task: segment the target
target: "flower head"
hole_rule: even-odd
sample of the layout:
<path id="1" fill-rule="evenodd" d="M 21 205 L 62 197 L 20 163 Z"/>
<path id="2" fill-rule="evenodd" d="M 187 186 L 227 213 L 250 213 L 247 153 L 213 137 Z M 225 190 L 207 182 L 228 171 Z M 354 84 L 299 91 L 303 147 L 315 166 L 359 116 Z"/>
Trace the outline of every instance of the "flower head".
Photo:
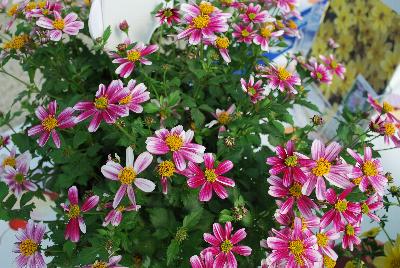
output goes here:
<path id="1" fill-rule="evenodd" d="M 242 77 L 241 80 L 241 85 L 243 90 L 246 94 L 250 96 L 251 102 L 254 104 L 261 100 L 265 98 L 264 91 L 264 89 L 262 85 L 262 80 L 258 80 L 255 84 L 254 76 L 251 75 L 249 80 L 247 83 Z"/>
<path id="2" fill-rule="evenodd" d="M 385 114 L 391 121 L 396 122 L 400 122 L 400 120 L 396 118 L 397 117 L 393 115 L 393 111 L 394 112 L 400 109 L 400 107 L 396 106 L 391 103 L 387 101 L 385 101 L 381 104 L 369 94 L 368 97 L 368 101 L 371 105 L 377 112 L 381 114 Z"/>
<path id="3" fill-rule="evenodd" d="M 3 146 L 4 147 L 8 145 L 10 141 L 10 137 L 8 136 L 4 136 L 0 135 L 0 150 Z"/>
<path id="4" fill-rule="evenodd" d="M 243 21 L 245 23 L 258 23 L 273 22 L 275 19 L 270 16 L 267 10 L 262 10 L 262 9 L 260 5 L 255 5 L 251 2 L 247 8 L 245 13 L 240 15 L 240 17 Z"/>
<path id="5" fill-rule="evenodd" d="M 239 24 L 233 24 L 232 26 L 234 30 L 234 31 L 232 34 L 232 35 L 236 40 L 236 42 L 241 43 L 251 44 L 253 41 L 255 34 L 255 33 L 251 24 L 247 25 Z"/>
<path id="6" fill-rule="evenodd" d="M 232 121 L 233 117 L 233 113 L 235 112 L 236 108 L 235 104 L 233 104 L 226 110 L 218 109 L 217 108 L 215 113 L 212 113 L 212 114 L 216 120 L 214 120 L 207 124 L 206 126 L 210 128 L 215 125 L 218 124 L 220 125 L 219 132 L 223 132 L 226 131 L 226 126 Z"/>
<path id="7" fill-rule="evenodd" d="M 361 243 L 361 239 L 357 236 L 359 236 L 361 232 L 361 228 L 360 228 L 357 223 L 356 225 L 349 223 L 341 223 L 341 230 L 343 231 L 342 246 L 343 249 L 349 248 L 350 251 L 353 251 L 354 247 L 354 245 L 358 245 Z"/>
<path id="8" fill-rule="evenodd" d="M 320 55 L 321 60 L 324 62 L 325 66 L 332 74 L 332 75 L 335 74 L 339 76 L 342 80 L 344 79 L 344 75 L 346 71 L 346 69 L 343 64 L 338 63 L 333 55 L 330 55 L 327 57 Z"/>
<path id="9" fill-rule="evenodd" d="M 199 255 L 201 256 L 195 255 L 190 258 L 190 263 L 192 268 L 213 268 L 214 261 L 214 257 L 212 253 L 212 252 L 209 251 L 202 254 Z"/>
<path id="10" fill-rule="evenodd" d="M 162 190 L 163 194 L 167 194 L 168 192 L 168 180 L 172 178 L 175 173 L 180 174 L 178 173 L 182 173 L 180 171 L 176 169 L 174 162 L 170 160 L 165 160 L 158 164 L 157 169 L 158 174 L 160 175 L 160 179 L 162 187 Z"/>
<path id="11" fill-rule="evenodd" d="M 382 208 L 383 208 L 383 201 L 382 197 L 377 194 L 375 194 L 370 196 L 369 195 L 368 199 L 360 203 L 361 208 L 361 212 L 360 217 L 362 217 L 362 215 L 366 215 L 373 220 L 380 223 L 380 219 L 374 212 Z M 361 219 L 358 220 L 361 221 Z"/>
<path id="12" fill-rule="evenodd" d="M 332 77 L 330 73 L 327 68 L 323 64 L 319 64 L 316 62 L 315 62 L 309 66 L 308 67 L 311 73 L 310 74 L 313 79 L 321 83 L 327 84 L 331 84 L 332 80 Z"/>
<path id="13" fill-rule="evenodd" d="M 384 256 L 374 257 L 376 258 L 372 261 L 376 267 L 381 267 L 386 268 L 399 267 L 400 265 L 400 235 L 398 234 L 395 242 L 389 241 L 384 244 Z"/>
<path id="14" fill-rule="evenodd" d="M 82 267 L 86 268 L 128 268 L 124 266 L 122 266 L 118 263 L 122 260 L 122 256 L 120 255 L 117 256 L 114 256 L 110 257 L 108 261 L 96 260 L 93 264 L 84 266 Z"/>
<path id="15" fill-rule="evenodd" d="M 110 224 L 110 222 L 112 226 L 117 226 L 121 223 L 122 219 L 122 216 L 123 212 L 128 211 L 137 211 L 142 207 L 139 205 L 132 205 L 126 206 L 120 205 L 116 208 L 113 208 L 111 203 L 107 203 L 106 206 L 107 208 L 111 208 L 111 209 L 105 218 L 103 224 L 103 226 L 106 226 Z"/>
<path id="16" fill-rule="evenodd" d="M 40 1 L 36 3 L 34 2 L 30 2 L 35 4 L 33 8 L 28 10 L 27 10 L 25 14 L 27 19 L 34 17 L 38 18 L 39 17 L 51 15 L 55 12 L 61 13 L 63 8 L 62 4 L 60 2 L 46 1 Z"/>
<path id="17" fill-rule="evenodd" d="M 38 26 L 49 30 L 48 35 L 51 41 L 60 41 L 63 33 L 70 35 L 77 35 L 79 31 L 84 28 L 84 23 L 78 20 L 78 15 L 74 13 L 70 13 L 63 19 L 59 12 L 55 11 L 53 13 L 54 17 L 54 21 L 44 16 L 39 18 L 36 23 Z"/>
<path id="18" fill-rule="evenodd" d="M 230 44 L 230 40 L 225 36 L 218 36 L 212 39 L 205 39 L 204 42 L 207 45 L 211 45 L 215 47 L 219 51 L 221 56 L 227 64 L 231 62 L 231 59 L 229 53 L 228 48 Z"/>
<path id="19" fill-rule="evenodd" d="M 179 10 L 175 8 L 164 8 L 162 9 L 161 9 L 157 12 L 156 17 L 158 17 L 160 21 L 160 25 L 161 24 L 167 23 L 170 27 L 174 23 L 179 23 L 180 21 L 180 19 Z"/>
<path id="20" fill-rule="evenodd" d="M 263 74 L 262 76 L 269 79 L 269 86 L 273 89 L 279 88 L 278 89 L 283 92 L 286 90 L 290 93 L 297 94 L 297 91 L 294 86 L 298 86 L 302 83 L 298 75 L 294 73 L 294 67 L 292 63 L 288 66 L 276 66 L 271 64 L 267 71 L 267 74 Z"/>
<path id="21" fill-rule="evenodd" d="M 334 244 L 334 241 L 340 238 L 340 233 L 336 229 L 332 229 L 328 230 L 321 229 L 315 234 L 317 239 L 318 251 L 324 256 L 328 256 L 331 260 L 336 261 L 338 257 L 337 253 L 335 252 L 333 248 Z"/>
<path id="22" fill-rule="evenodd" d="M 149 100 L 150 98 L 150 93 L 151 92 L 147 91 L 147 87 L 142 83 L 136 85 L 136 80 L 131 80 L 128 82 L 127 89 L 128 89 L 130 93 L 124 98 L 119 101 L 120 106 L 121 105 L 126 105 L 129 109 L 131 111 L 136 113 L 140 113 L 143 111 L 143 107 L 140 104 Z"/>
<path id="23" fill-rule="evenodd" d="M 283 30 L 276 30 L 274 24 L 270 23 L 268 23 L 261 27 L 257 33 L 254 36 L 253 42 L 258 45 L 260 45 L 262 50 L 265 51 L 269 51 L 269 43 L 272 38 L 281 36 L 285 33 L 284 32 Z"/>

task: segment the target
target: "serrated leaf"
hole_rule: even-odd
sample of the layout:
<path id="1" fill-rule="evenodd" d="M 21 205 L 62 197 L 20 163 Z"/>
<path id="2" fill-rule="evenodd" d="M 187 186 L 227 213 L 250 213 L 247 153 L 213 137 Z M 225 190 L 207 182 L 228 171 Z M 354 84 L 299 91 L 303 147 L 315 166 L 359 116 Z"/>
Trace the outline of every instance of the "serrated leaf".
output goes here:
<path id="1" fill-rule="evenodd" d="M 174 241 L 173 239 L 167 249 L 167 265 L 170 265 L 177 257 L 180 250 L 180 244 L 174 238 Z"/>
<path id="2" fill-rule="evenodd" d="M 180 96 L 180 91 L 176 90 L 169 94 L 168 99 L 167 97 L 168 101 L 168 105 L 170 106 L 173 106 L 177 104 L 180 100 L 181 99 Z"/>
<path id="3" fill-rule="evenodd" d="M 144 106 L 144 112 L 147 113 L 155 113 L 159 111 L 159 107 L 155 104 L 150 102 L 148 104 L 147 102 Z"/>
<path id="4" fill-rule="evenodd" d="M 203 211 L 201 208 L 194 211 L 192 212 L 188 215 L 184 217 L 183 223 L 183 227 L 184 227 L 188 229 L 192 229 L 193 228 L 197 225 L 201 218 Z"/>

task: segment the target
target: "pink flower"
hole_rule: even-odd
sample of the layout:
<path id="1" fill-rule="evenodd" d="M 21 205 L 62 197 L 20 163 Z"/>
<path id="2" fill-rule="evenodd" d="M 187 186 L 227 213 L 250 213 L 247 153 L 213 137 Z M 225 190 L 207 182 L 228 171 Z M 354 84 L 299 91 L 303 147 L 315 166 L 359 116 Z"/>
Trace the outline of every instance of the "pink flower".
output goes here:
<path id="1" fill-rule="evenodd" d="M 249 25 L 242 25 L 233 24 L 232 26 L 234 30 L 234 31 L 232 34 L 232 36 L 238 40 L 235 40 L 239 43 L 243 42 L 247 44 L 251 44 L 253 40 L 255 33 L 253 29 L 251 24 Z"/>
<path id="2" fill-rule="evenodd" d="M 382 105 L 375 99 L 369 94 L 368 97 L 368 101 L 371 105 L 377 112 L 382 114 L 386 114 L 387 116 L 391 121 L 400 122 L 400 120 L 395 117 L 392 112 L 394 112 L 400 109 L 400 107 L 396 107 L 394 106 L 390 103 L 386 101 L 383 102 Z"/>
<path id="3" fill-rule="evenodd" d="M 230 63 L 231 61 L 231 60 L 228 49 L 230 42 L 228 38 L 224 36 L 219 36 L 215 38 L 210 40 L 209 39 L 205 39 L 204 42 L 206 45 L 213 45 L 219 51 L 221 56 L 224 60 L 225 62 Z"/>
<path id="4" fill-rule="evenodd" d="M 255 7 L 253 3 L 249 3 L 251 4 L 247 7 L 245 14 L 241 14 L 240 17 L 243 21 L 245 23 L 256 23 L 273 22 L 275 19 L 270 16 L 267 10 L 260 11 L 262 9 L 260 5 L 255 5 Z"/>
<path id="5" fill-rule="evenodd" d="M 78 242 L 80 239 L 80 231 L 85 234 L 86 232 L 86 227 L 82 213 L 88 212 L 92 209 L 98 204 L 99 200 L 99 196 L 94 195 L 86 199 L 81 208 L 79 205 L 78 195 L 78 191 L 76 186 L 69 187 L 68 193 L 69 205 L 62 203 L 61 205 L 65 212 L 68 219 L 68 221 L 65 232 L 64 236 L 67 241 L 68 238 L 72 242 Z"/>
<path id="6" fill-rule="evenodd" d="M 10 141 L 10 137 L 8 136 L 4 136 L 0 135 L 0 148 L 4 147 L 8 145 Z"/>
<path id="7" fill-rule="evenodd" d="M 233 253 L 235 253 L 243 256 L 247 256 L 251 255 L 252 250 L 250 247 L 236 244 L 243 240 L 247 235 L 244 228 L 240 229 L 233 234 L 231 234 L 233 229 L 231 222 L 227 222 L 224 229 L 218 222 L 213 224 L 213 234 L 207 233 L 204 234 L 204 240 L 212 246 L 202 250 L 203 254 L 209 251 L 215 256 L 216 256 L 213 267 L 224 267 L 237 268 L 237 262 L 235 257 Z"/>
<path id="8" fill-rule="evenodd" d="M 269 51 L 269 43 L 272 38 L 281 36 L 285 33 L 284 32 L 283 30 L 274 31 L 276 27 L 272 24 L 266 24 L 266 25 L 262 27 L 259 29 L 259 33 L 255 34 L 253 41 L 255 44 L 260 45 L 262 50 L 265 51 Z"/>
<path id="9" fill-rule="evenodd" d="M 205 172 L 198 166 L 191 162 L 188 163 L 188 171 L 186 175 L 188 179 L 187 183 L 190 188 L 197 188 L 201 186 L 201 189 L 199 193 L 199 200 L 204 202 L 211 201 L 213 191 L 222 199 L 228 198 L 228 193 L 224 187 L 234 187 L 235 183 L 232 179 L 222 176 L 233 168 L 233 164 L 230 160 L 226 160 L 218 164 L 215 169 L 215 161 L 214 156 L 210 153 L 205 153 L 204 156 Z"/>
<path id="10" fill-rule="evenodd" d="M 310 74 L 313 79 L 321 83 L 327 84 L 331 84 L 332 80 L 332 76 L 328 70 L 323 64 L 319 64 L 316 62 L 312 63 L 314 64 L 308 66 L 309 70 L 311 71 Z"/>
<path id="11" fill-rule="evenodd" d="M 211 114 L 217 119 L 212 121 L 206 125 L 209 129 L 210 128 L 215 125 L 218 124 L 220 125 L 219 132 L 223 132 L 226 131 L 226 126 L 233 118 L 233 113 L 235 112 L 236 108 L 235 104 L 233 104 L 226 110 L 216 109 L 216 112 Z"/>
<path id="12" fill-rule="evenodd" d="M 361 239 L 357 236 L 361 233 L 361 228 L 357 225 L 352 224 L 348 223 L 347 224 L 343 223 L 341 223 L 341 230 L 343 230 L 344 234 L 342 240 L 342 248 L 344 249 L 349 248 L 350 251 L 353 251 L 354 247 L 354 245 L 358 245 L 361 243 Z"/>
<path id="13" fill-rule="evenodd" d="M 50 101 L 47 111 L 42 105 L 37 108 L 35 113 L 39 120 L 41 120 L 41 124 L 31 127 L 28 131 L 28 136 L 32 136 L 40 134 L 38 141 L 39 146 L 42 147 L 46 144 L 49 139 L 50 135 L 51 135 L 55 145 L 59 149 L 61 145 L 61 141 L 56 129 L 62 129 L 71 128 L 75 126 L 75 117 L 73 116 L 74 110 L 69 107 L 65 109 L 56 117 L 57 103 L 55 100 L 51 102 Z"/>
<path id="14" fill-rule="evenodd" d="M 151 192 L 155 189 L 155 185 L 152 181 L 142 178 L 136 177 L 147 168 L 151 164 L 153 157 L 150 153 L 146 152 L 141 153 L 134 162 L 134 156 L 133 151 L 131 147 L 127 147 L 126 152 L 126 166 L 122 168 L 121 164 L 117 163 L 113 161 L 108 161 L 101 169 L 102 174 L 108 179 L 115 181 L 119 181 L 121 184 L 115 196 L 113 203 L 113 208 L 117 208 L 125 194 L 127 194 L 130 201 L 131 201 L 132 205 L 136 206 L 136 200 L 133 185 L 133 183 L 136 187 L 145 192 Z"/>
<path id="15" fill-rule="evenodd" d="M 212 252 L 209 251 L 202 254 L 199 255 L 201 256 L 195 255 L 190 258 L 191 267 L 194 268 L 213 268 L 214 261 L 214 257 L 212 253 Z"/>
<path id="16" fill-rule="evenodd" d="M 292 207 L 296 204 L 298 208 L 303 215 L 307 217 L 313 216 L 312 209 L 318 210 L 318 206 L 314 203 L 312 199 L 302 194 L 302 184 L 296 181 L 295 181 L 289 186 L 284 186 L 282 179 L 273 175 L 268 178 L 268 182 L 272 185 L 269 188 L 268 194 L 274 197 L 279 198 L 283 198 L 286 200 L 282 204 L 279 213 L 286 214 L 294 208 Z"/>
<path id="17" fill-rule="evenodd" d="M 48 34 L 51 41 L 60 41 L 63 32 L 69 35 L 77 35 L 79 31 L 84 28 L 84 24 L 82 21 L 78 21 L 78 15 L 74 13 L 70 13 L 64 18 L 62 18 L 59 12 L 55 11 L 53 12 L 55 20 L 52 20 L 46 17 L 42 16 L 37 20 L 36 24 L 41 27 L 50 30 Z"/>
<path id="18" fill-rule="evenodd" d="M 88 128 L 89 132 L 95 132 L 98 128 L 102 119 L 108 124 L 114 124 L 119 117 L 124 117 L 129 115 L 129 110 L 127 105 L 119 105 L 120 101 L 129 96 L 129 90 L 123 87 L 123 84 L 121 80 L 113 80 L 108 87 L 100 83 L 94 102 L 86 101 L 77 103 L 73 108 L 78 111 L 83 111 L 78 117 L 77 115 L 75 122 L 78 123 L 92 116 L 94 116 L 90 123 Z"/>
<path id="19" fill-rule="evenodd" d="M 168 180 L 170 180 L 174 175 L 175 174 L 180 174 L 184 175 L 186 174 L 186 170 L 181 171 L 177 170 L 173 161 L 169 160 L 165 160 L 165 161 L 160 162 L 157 167 L 157 171 L 160 176 L 160 181 L 162 186 L 162 190 L 163 194 L 167 194 L 168 192 Z"/>
<path id="20" fill-rule="evenodd" d="M 15 248 L 13 252 L 18 254 L 15 261 L 18 268 L 28 267 L 29 268 L 43 268 L 47 267 L 42 254 L 40 251 L 41 249 L 41 243 L 43 239 L 45 232 L 46 228 L 44 224 L 40 223 L 35 224 L 33 220 L 29 220 L 27 224 L 26 229 L 19 229 L 16 235 L 18 242 L 15 243 Z"/>
<path id="21" fill-rule="evenodd" d="M 171 152 L 176 167 L 180 172 L 186 168 L 186 160 L 196 163 L 200 163 L 203 162 L 203 155 L 205 150 L 204 146 L 193 143 L 192 142 L 194 136 L 194 132 L 192 130 L 184 131 L 182 126 L 178 125 L 170 130 L 165 129 L 161 129 L 155 132 L 155 137 L 148 137 L 146 141 L 146 149 L 151 153 L 157 155 L 164 155 Z"/>
<path id="22" fill-rule="evenodd" d="M 338 196 L 333 189 L 328 189 L 326 192 L 326 199 L 332 207 L 329 211 L 324 214 L 321 219 L 321 228 L 325 228 L 332 223 L 335 229 L 339 231 L 341 222 L 343 222 L 342 217 L 349 223 L 352 224 L 358 223 L 359 219 L 358 215 L 361 213 L 361 208 L 359 203 L 351 202 L 345 199 L 348 194 L 352 191 L 352 189 L 348 189 L 344 191 Z"/>
<path id="23" fill-rule="evenodd" d="M 11 150 L 11 152 L 7 155 L 2 154 L 1 157 L 0 171 L 0 175 L 4 172 L 6 167 L 8 166 L 14 168 L 17 166 L 26 165 L 24 164 L 31 161 L 31 154 L 27 151 L 17 157 L 16 156 L 16 149 L 14 146 Z"/>
<path id="24" fill-rule="evenodd" d="M 377 222 L 380 222 L 380 218 L 375 214 L 372 212 L 374 212 L 382 208 L 383 208 L 383 201 L 382 197 L 377 194 L 375 194 L 371 196 L 365 201 L 361 202 L 361 210 L 362 214 L 360 214 L 360 218 L 359 221 L 361 221 L 361 219 L 362 215 L 366 215 L 373 220 Z"/>
<path id="25" fill-rule="evenodd" d="M 397 121 L 393 121 L 387 116 L 384 115 L 380 115 L 370 122 L 370 129 L 379 133 L 384 136 L 384 141 L 386 144 L 390 144 L 392 142 L 396 147 L 400 147 L 400 137 L 399 124 Z"/>
<path id="26" fill-rule="evenodd" d="M 115 53 L 111 53 L 111 57 L 114 58 L 113 63 L 119 64 L 119 66 L 116 70 L 115 73 L 119 75 L 123 78 L 127 78 L 131 74 L 135 67 L 137 62 L 146 65 L 150 65 L 153 63 L 144 57 L 153 53 L 158 50 L 158 45 L 150 45 L 146 46 L 142 43 L 137 43 L 133 48 L 128 50 L 125 52 L 121 52 L 121 54 Z M 129 39 L 124 42 L 128 47 L 132 46 L 131 42 Z"/>
<path id="27" fill-rule="evenodd" d="M 108 208 L 112 208 L 107 215 L 104 220 L 103 225 L 104 227 L 110 224 L 110 222 L 112 226 L 119 226 L 122 220 L 122 213 L 126 211 L 137 211 L 142 207 L 139 205 L 132 205 L 126 206 L 126 207 L 121 205 L 114 209 L 111 203 L 107 203 L 106 206 Z"/>
<path id="28" fill-rule="evenodd" d="M 232 14 L 228 13 L 222 13 L 219 9 L 215 7 L 209 2 L 202 1 L 199 5 L 195 4 L 196 3 L 190 4 L 183 3 L 181 6 L 181 10 L 184 14 L 184 20 L 186 24 L 188 24 L 187 28 L 179 33 L 177 36 L 178 39 L 189 38 L 189 44 L 196 45 L 200 43 L 202 39 L 210 39 L 214 38 L 216 33 L 222 33 L 227 31 L 228 29 L 227 19 L 231 17 Z"/>
<path id="29" fill-rule="evenodd" d="M 263 75 L 262 76 L 269 79 L 269 84 L 268 82 L 270 88 L 274 89 L 278 88 L 279 90 L 283 92 L 287 89 L 289 93 L 297 94 L 297 90 L 293 87 L 297 85 L 297 86 L 301 85 L 301 81 L 298 75 L 294 73 L 294 66 L 291 64 L 288 69 L 286 66 L 282 66 L 276 67 L 277 66 L 271 64 L 269 70 L 268 68 L 267 74 Z"/>
<path id="30" fill-rule="evenodd" d="M 342 79 L 344 79 L 344 75 L 346 71 L 346 69 L 343 64 L 337 63 L 337 62 L 332 54 L 330 56 L 326 57 L 322 55 L 320 55 L 321 60 L 325 63 L 327 69 L 333 73 L 331 74 L 335 74 L 337 75 Z"/>
<path id="31" fill-rule="evenodd" d="M 21 197 L 23 190 L 32 191 L 36 191 L 38 187 L 32 182 L 27 179 L 30 166 L 30 163 L 32 158 L 30 152 L 25 152 L 24 154 L 15 159 L 13 163 L 8 163 L 16 166 L 5 165 L 4 170 L 4 182 L 8 185 L 9 189 L 13 192 L 16 197 Z"/>
<path id="32" fill-rule="evenodd" d="M 338 257 L 337 253 L 333 250 L 335 240 L 336 240 L 340 238 L 340 232 L 339 232 L 335 229 L 331 229 L 327 231 L 326 232 L 323 228 L 316 233 L 316 234 L 318 249 L 318 250 L 323 256 L 327 256 L 331 259 L 335 261 L 336 261 Z"/>
<path id="33" fill-rule="evenodd" d="M 307 235 L 302 232 L 302 222 L 300 218 L 296 218 L 294 222 L 294 229 L 289 231 L 283 231 L 272 230 L 275 236 L 266 238 L 268 247 L 272 249 L 272 253 L 267 258 L 268 267 L 288 267 L 292 268 L 313 267 L 315 263 L 320 262 L 322 258 L 321 254 L 316 250 L 317 246 L 317 239 L 315 235 Z"/>
<path id="34" fill-rule="evenodd" d="M 140 104 L 149 100 L 150 98 L 150 92 L 147 91 L 147 87 L 142 83 L 136 85 L 136 80 L 130 80 L 128 83 L 127 87 L 130 93 L 124 98 L 119 101 L 120 106 L 121 105 L 127 105 L 130 111 L 137 113 L 141 113 L 143 112 L 143 108 Z"/>
<path id="35" fill-rule="evenodd" d="M 241 80 L 241 84 L 243 91 L 249 95 L 251 99 L 251 102 L 254 104 L 261 100 L 265 98 L 263 85 L 262 84 L 262 80 L 258 80 L 255 84 L 254 78 L 255 77 L 251 75 L 248 83 L 242 77 Z"/>
<path id="36" fill-rule="evenodd" d="M 362 158 L 359 154 L 348 148 L 347 151 L 356 161 L 356 165 L 354 166 L 352 171 L 349 175 L 350 178 L 354 178 L 359 180 L 359 187 L 362 192 L 365 192 L 368 188 L 370 184 L 379 196 L 383 196 L 387 185 L 387 179 L 383 173 L 383 168 L 379 160 L 372 158 L 372 149 L 369 147 L 364 147 L 364 157 Z"/>
<path id="37" fill-rule="evenodd" d="M 292 10 L 296 5 L 297 7 L 297 0 L 275 0 L 277 7 L 283 10 L 284 11 L 288 12 Z"/>
<path id="38" fill-rule="evenodd" d="M 268 172 L 272 175 L 277 175 L 283 173 L 283 185 L 287 187 L 287 186 L 292 185 L 295 180 L 301 183 L 306 183 L 304 182 L 308 179 L 304 173 L 301 168 L 305 161 L 302 158 L 298 157 L 298 153 L 295 152 L 295 145 L 293 140 L 289 140 L 286 145 L 286 149 L 285 147 L 278 145 L 275 149 L 277 156 L 269 157 L 267 158 L 266 163 L 273 166 Z"/>
<path id="39" fill-rule="evenodd" d="M 40 1 L 36 6 L 36 7 L 26 12 L 26 18 L 39 17 L 52 14 L 55 12 L 61 13 L 63 8 L 62 4 L 58 2 L 46 1 Z"/>
<path id="40" fill-rule="evenodd" d="M 118 263 L 122 260 L 122 256 L 120 255 L 116 256 L 113 256 L 109 258 L 108 262 L 106 261 L 102 261 L 96 260 L 93 264 L 84 266 L 82 267 L 86 268 L 98 268 L 96 267 L 103 268 L 127 268 L 129 267 L 122 266 Z"/>
<path id="41" fill-rule="evenodd" d="M 304 167 L 308 168 L 307 174 L 308 179 L 303 186 L 303 193 L 309 196 L 315 187 L 316 191 L 316 195 L 319 200 L 325 200 L 326 184 L 324 179 L 328 180 L 332 184 L 340 188 L 345 189 L 350 188 L 354 186 L 347 177 L 347 176 L 351 169 L 351 167 L 345 163 L 333 162 L 337 159 L 342 148 L 337 142 L 333 142 L 326 147 L 320 140 L 314 140 L 311 150 L 312 158 L 303 162 Z"/>
<path id="42" fill-rule="evenodd" d="M 174 23 L 179 23 L 180 21 L 180 19 L 179 10 L 175 8 L 163 8 L 157 12 L 156 17 L 158 17 L 160 21 L 160 25 L 161 24 L 167 23 L 170 27 Z"/>

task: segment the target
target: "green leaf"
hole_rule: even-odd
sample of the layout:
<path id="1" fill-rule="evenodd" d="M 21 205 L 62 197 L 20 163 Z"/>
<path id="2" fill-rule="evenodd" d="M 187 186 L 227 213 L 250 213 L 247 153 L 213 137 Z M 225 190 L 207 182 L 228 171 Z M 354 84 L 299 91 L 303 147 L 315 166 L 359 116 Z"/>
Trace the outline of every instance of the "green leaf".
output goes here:
<path id="1" fill-rule="evenodd" d="M 72 254 L 76 247 L 76 244 L 70 241 L 66 241 L 68 242 L 65 242 L 63 246 L 63 250 L 68 256 L 72 256 Z"/>
<path id="2" fill-rule="evenodd" d="M 156 104 L 149 102 L 145 104 L 144 107 L 144 112 L 147 113 L 155 113 L 159 111 L 159 107 Z"/>
<path id="3" fill-rule="evenodd" d="M 164 208 L 152 208 L 154 209 L 149 209 L 150 216 L 150 220 L 154 227 L 165 227 L 165 225 L 167 225 L 169 220 L 168 219 L 168 211 Z"/>
<path id="4" fill-rule="evenodd" d="M 73 141 L 73 146 L 74 148 L 78 148 L 79 146 L 80 145 L 87 141 L 87 140 L 90 136 L 90 134 L 86 131 L 78 131 L 77 133 L 76 131 Z"/>
<path id="5" fill-rule="evenodd" d="M 167 97 L 168 103 L 168 104 L 170 107 L 175 105 L 179 102 L 181 98 L 180 97 L 180 91 L 176 90 L 169 94 L 168 99 Z"/>
<path id="6" fill-rule="evenodd" d="M 180 244 L 174 238 L 174 241 L 173 239 L 167 249 L 167 265 L 170 265 L 177 257 L 180 250 Z"/>
<path id="7" fill-rule="evenodd" d="M 205 117 L 203 113 L 197 108 L 192 108 L 191 111 L 192 118 L 194 121 L 196 125 L 196 127 L 202 127 L 205 121 Z"/>
<path id="8" fill-rule="evenodd" d="M 20 201 L 20 206 L 22 207 L 26 205 L 29 201 L 31 201 L 35 194 L 34 192 L 27 192 L 23 194 Z"/>
<path id="9" fill-rule="evenodd" d="M 106 43 L 111 35 L 112 31 L 111 30 L 111 26 L 109 25 L 104 32 L 102 38 L 103 42 Z"/>
<path id="10" fill-rule="evenodd" d="M 4 182 L 0 182 L 0 201 L 4 201 L 2 200 L 7 196 L 8 192 L 9 191 L 7 186 Z"/>
<path id="11" fill-rule="evenodd" d="M 183 223 L 183 227 L 187 228 L 188 229 L 192 229 L 197 225 L 201 218 L 203 211 L 201 208 L 194 211 L 192 212 L 188 215 L 184 217 Z"/>

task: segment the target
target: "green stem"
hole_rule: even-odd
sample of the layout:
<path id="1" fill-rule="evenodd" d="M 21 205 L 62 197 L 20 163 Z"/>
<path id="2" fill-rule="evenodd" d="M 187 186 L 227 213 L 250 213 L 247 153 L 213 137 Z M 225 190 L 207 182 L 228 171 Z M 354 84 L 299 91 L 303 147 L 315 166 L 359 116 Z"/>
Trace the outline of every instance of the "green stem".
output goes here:
<path id="1" fill-rule="evenodd" d="M 115 124 L 121 131 L 124 135 L 128 137 L 131 141 L 136 142 L 136 138 L 131 135 L 121 126 L 117 123 L 118 124 Z"/>
<path id="2" fill-rule="evenodd" d="M 17 81 L 23 84 L 28 87 L 30 87 L 30 84 L 24 81 L 12 74 L 8 72 L 3 68 L 1 70 L 0 68 L 0 73 L 3 73 L 13 78 Z"/>
<path id="3" fill-rule="evenodd" d="M 6 125 L 15 133 L 13 134 L 17 134 L 16 130 L 8 123 Z"/>
<path id="4" fill-rule="evenodd" d="M 380 226 L 388 239 L 388 242 L 389 240 L 391 244 L 394 245 L 392 240 L 384 227 L 383 223 L 381 222 L 380 221 Z"/>
<path id="5" fill-rule="evenodd" d="M 398 149 L 398 147 L 389 147 L 391 148 L 378 149 L 375 151 L 386 151 L 394 149 Z"/>

